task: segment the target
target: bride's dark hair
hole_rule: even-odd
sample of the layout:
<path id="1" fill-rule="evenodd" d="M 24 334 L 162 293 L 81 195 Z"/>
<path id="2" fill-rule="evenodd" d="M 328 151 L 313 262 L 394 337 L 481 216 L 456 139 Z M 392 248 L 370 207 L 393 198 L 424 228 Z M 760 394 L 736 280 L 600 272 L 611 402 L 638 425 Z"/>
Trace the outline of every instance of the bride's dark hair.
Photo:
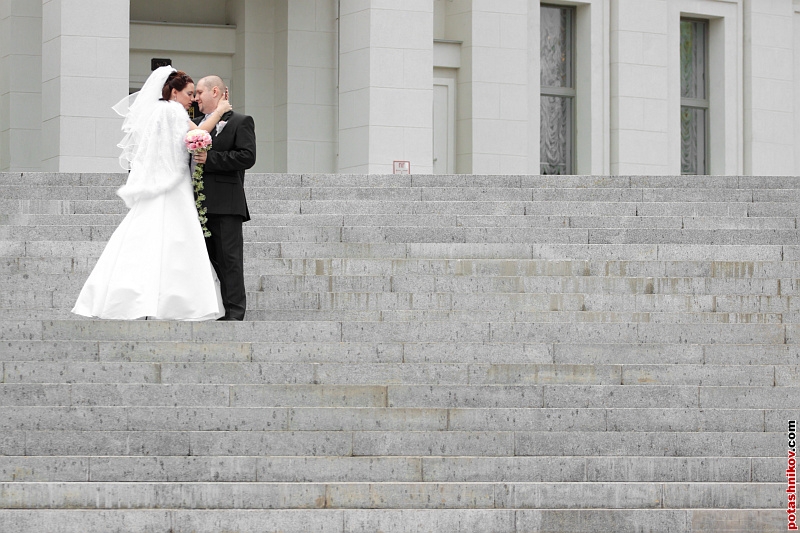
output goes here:
<path id="1" fill-rule="evenodd" d="M 162 100 L 170 100 L 172 89 L 174 89 L 180 92 L 190 83 L 194 83 L 191 77 L 182 71 L 175 71 L 169 75 L 162 89 Z"/>

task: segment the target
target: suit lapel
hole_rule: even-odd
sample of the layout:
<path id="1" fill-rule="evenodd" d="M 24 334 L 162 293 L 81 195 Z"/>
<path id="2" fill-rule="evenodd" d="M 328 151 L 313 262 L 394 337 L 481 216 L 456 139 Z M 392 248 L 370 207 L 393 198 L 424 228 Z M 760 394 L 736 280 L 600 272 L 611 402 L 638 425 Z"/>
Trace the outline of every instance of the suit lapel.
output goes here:
<path id="1" fill-rule="evenodd" d="M 226 122 L 230 119 L 233 114 L 233 111 L 229 111 L 222 116 L 220 122 L 224 121 Z M 216 139 L 217 135 L 217 128 L 215 124 L 215 127 L 211 129 L 210 135 L 212 139 L 212 144 L 214 139 Z M 202 121 L 202 117 L 195 117 L 195 124 L 200 125 L 198 124 Z"/>
<path id="2" fill-rule="evenodd" d="M 234 112 L 230 111 L 229 111 L 222 116 L 220 120 L 217 124 L 213 129 L 211 133 L 212 139 L 216 139 L 217 135 L 218 126 L 220 122 L 226 122 L 230 119 Z M 224 132 L 224 127 L 223 130 Z"/>

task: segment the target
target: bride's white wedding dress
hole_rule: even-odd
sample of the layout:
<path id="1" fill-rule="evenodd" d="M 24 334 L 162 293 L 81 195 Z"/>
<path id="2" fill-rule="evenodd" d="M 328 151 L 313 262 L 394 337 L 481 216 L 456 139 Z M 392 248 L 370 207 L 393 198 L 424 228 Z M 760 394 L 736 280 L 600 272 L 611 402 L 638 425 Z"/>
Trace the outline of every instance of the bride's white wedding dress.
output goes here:
<path id="1" fill-rule="evenodd" d="M 196 209 L 188 162 L 188 155 L 183 142 L 189 120 L 186 110 L 176 102 L 160 101 L 153 109 L 144 132 L 136 140 L 135 155 L 130 161 L 131 172 L 125 185 L 118 192 L 131 210 L 114 232 L 83 288 L 72 312 L 84 316 L 108 319 L 135 319 L 145 317 L 156 319 L 191 320 L 211 320 L 224 315 L 218 280 L 209 259 Z"/>

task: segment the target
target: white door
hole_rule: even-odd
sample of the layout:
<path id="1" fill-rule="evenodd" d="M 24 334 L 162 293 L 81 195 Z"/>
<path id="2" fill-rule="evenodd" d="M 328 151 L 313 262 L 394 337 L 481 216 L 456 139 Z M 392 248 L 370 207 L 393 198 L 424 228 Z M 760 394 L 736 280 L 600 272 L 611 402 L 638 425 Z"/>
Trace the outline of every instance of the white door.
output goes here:
<path id="1" fill-rule="evenodd" d="M 446 78 L 434 78 L 433 95 L 433 174 L 453 174 L 455 169 L 455 80 Z"/>

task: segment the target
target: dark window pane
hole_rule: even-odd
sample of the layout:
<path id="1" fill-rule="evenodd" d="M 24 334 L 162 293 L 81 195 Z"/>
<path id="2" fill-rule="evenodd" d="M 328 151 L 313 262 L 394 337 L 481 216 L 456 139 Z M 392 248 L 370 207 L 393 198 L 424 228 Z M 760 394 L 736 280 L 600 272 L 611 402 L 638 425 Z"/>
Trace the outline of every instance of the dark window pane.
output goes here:
<path id="1" fill-rule="evenodd" d="M 680 53 L 681 75 L 681 97 L 701 99 L 706 99 L 705 30 L 706 26 L 702 22 L 682 20 L 680 24 Z"/>
<path id="2" fill-rule="evenodd" d="M 541 49 L 541 65 L 540 69 L 541 87 L 571 87 L 570 64 L 570 55 L 569 30 L 571 14 L 571 10 L 567 8 L 544 6 L 541 9 L 540 29 Z"/>
<path id="3" fill-rule="evenodd" d="M 541 96 L 541 109 L 540 170 L 541 174 L 555 174 L 562 175 L 571 173 L 571 143 L 572 99 L 564 97 Z"/>
<path id="4" fill-rule="evenodd" d="M 706 135 L 706 109 L 683 107 L 681 109 L 681 174 L 701 175 L 706 173 L 706 159 L 705 155 Z"/>

